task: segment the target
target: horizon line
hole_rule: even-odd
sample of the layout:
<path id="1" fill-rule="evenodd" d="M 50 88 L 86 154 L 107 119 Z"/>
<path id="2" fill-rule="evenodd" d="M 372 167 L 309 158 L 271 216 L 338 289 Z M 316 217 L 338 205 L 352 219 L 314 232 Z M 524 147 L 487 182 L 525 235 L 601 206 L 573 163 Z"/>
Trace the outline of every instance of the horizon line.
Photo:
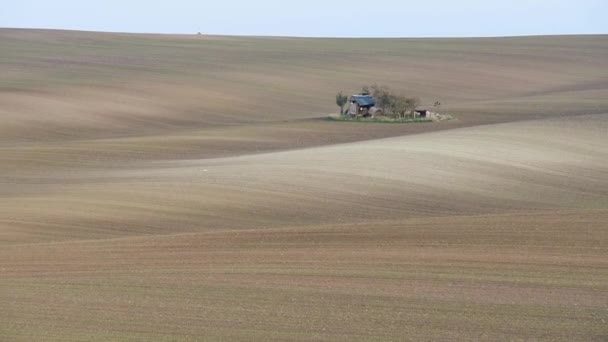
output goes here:
<path id="1" fill-rule="evenodd" d="M 472 39 L 495 38 L 515 38 L 538 37 L 556 37 L 579 36 L 603 36 L 608 35 L 608 33 L 563 33 L 547 34 L 541 33 L 502 35 L 490 35 L 486 36 L 482 35 L 460 36 L 426 36 L 422 35 L 418 36 L 316 36 L 294 35 L 275 35 L 253 34 L 231 34 L 198 32 L 190 33 L 151 32 L 135 31 L 114 31 L 79 29 L 36 27 L 4 27 L 0 26 L 0 30 L 19 30 L 42 31 L 56 31 L 63 32 L 113 34 L 144 35 L 173 36 L 193 36 L 230 37 L 263 38 L 283 38 L 306 39 Z"/>

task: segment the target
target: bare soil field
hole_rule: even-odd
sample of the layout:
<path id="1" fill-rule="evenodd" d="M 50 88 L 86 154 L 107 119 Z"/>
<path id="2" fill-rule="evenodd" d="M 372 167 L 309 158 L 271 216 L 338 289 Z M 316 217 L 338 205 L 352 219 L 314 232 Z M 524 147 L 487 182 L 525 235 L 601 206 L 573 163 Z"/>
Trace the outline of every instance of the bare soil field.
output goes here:
<path id="1" fill-rule="evenodd" d="M 608 113 L 608 37 L 597 36 L 461 39 L 316 39 L 147 35 L 0 29 L 0 341 L 152 340 L 483 340 L 605 341 L 608 336 Z M 323 117 L 337 109 L 332 99 L 337 90 L 357 91 L 360 86 L 377 81 L 422 97 L 426 106 L 439 100 L 456 121 L 394 125 L 323 121 Z"/>

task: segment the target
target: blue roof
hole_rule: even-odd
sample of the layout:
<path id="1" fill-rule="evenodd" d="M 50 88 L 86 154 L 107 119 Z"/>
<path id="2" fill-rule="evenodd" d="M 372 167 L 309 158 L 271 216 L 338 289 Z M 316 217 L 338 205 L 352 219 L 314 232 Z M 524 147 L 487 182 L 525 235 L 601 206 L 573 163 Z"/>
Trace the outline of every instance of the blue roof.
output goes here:
<path id="1" fill-rule="evenodd" d="M 351 101 L 357 102 L 358 105 L 361 106 L 365 107 L 370 106 L 375 106 L 376 102 L 374 98 L 372 96 L 366 95 L 355 95 L 351 97 Z"/>

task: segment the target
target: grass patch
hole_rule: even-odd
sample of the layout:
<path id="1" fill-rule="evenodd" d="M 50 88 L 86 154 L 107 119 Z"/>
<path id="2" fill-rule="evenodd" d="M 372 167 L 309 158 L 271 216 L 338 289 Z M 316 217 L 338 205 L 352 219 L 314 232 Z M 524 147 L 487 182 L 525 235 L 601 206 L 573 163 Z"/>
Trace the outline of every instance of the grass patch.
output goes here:
<path id="1" fill-rule="evenodd" d="M 329 116 L 325 118 L 326 121 L 349 122 L 374 123 L 404 124 L 419 123 L 428 123 L 433 121 L 429 119 L 417 118 L 413 119 L 411 118 L 407 118 L 397 119 L 384 117 L 380 118 L 364 118 L 362 117 L 356 118 L 345 116 Z"/>

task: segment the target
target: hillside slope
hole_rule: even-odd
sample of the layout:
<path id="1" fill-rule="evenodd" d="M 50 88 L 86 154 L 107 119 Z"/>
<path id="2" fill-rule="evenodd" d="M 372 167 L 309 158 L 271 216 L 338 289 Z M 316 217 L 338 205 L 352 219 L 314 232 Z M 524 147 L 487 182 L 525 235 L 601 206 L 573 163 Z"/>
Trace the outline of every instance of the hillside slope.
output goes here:
<path id="1" fill-rule="evenodd" d="M 599 115 L 487 126 L 333 146 L 239 157 L 185 161 L 136 161 L 105 168 L 71 167 L 54 171 L 34 170 L 15 175 L 0 193 L 0 215 L 6 242 L 11 241 L 12 230 L 15 241 L 53 241 L 148 234 L 166 234 L 216 229 L 280 227 L 286 225 L 321 224 L 347 222 L 355 223 L 376 218 L 407 218 L 425 216 L 467 215 L 552 208 L 606 208 L 607 200 L 608 147 L 606 115 Z"/>
<path id="2" fill-rule="evenodd" d="M 237 340 L 403 340 L 601 340 L 606 337 L 608 266 L 608 236 L 605 225 L 608 219 L 608 114 L 486 126 L 310 149 L 229 158 L 145 163 L 120 169 L 76 172 L 77 176 L 54 175 L 22 177 L 1 201 L 2 248 L 0 252 L 0 335 L 13 340 L 101 340 L 114 339 L 195 340 L 201 337 Z"/>
<path id="3" fill-rule="evenodd" d="M 0 29 L 0 314 L 0 340 L 20 341 L 113 340 L 411 340 L 531 340 L 604 341 L 608 336 L 608 259 L 608 109 L 608 36 L 592 36 L 462 39 L 315 39 L 176 36 Z M 402 125 L 331 122 L 318 119 L 336 110 L 332 97 L 337 90 L 355 91 L 363 84 L 377 81 L 422 97 L 426 105 L 437 101 L 458 119 L 446 122 Z"/>
<path id="4" fill-rule="evenodd" d="M 246 125 L 324 116 L 337 110 L 332 100 L 336 91 L 357 92 L 363 84 L 385 83 L 411 95 L 422 97 L 425 106 L 441 100 L 445 111 L 453 112 L 465 124 L 486 123 L 560 114 L 607 112 L 608 105 L 608 38 L 604 36 L 580 36 L 466 39 L 318 39 L 145 35 L 33 30 L 0 29 L 0 96 L 1 108 L 0 143 L 38 141 L 42 142 L 135 136 L 156 137 L 160 142 L 164 135 L 184 131 L 213 135 L 208 129 L 223 125 Z M 251 133 L 262 141 L 269 133 L 263 130 Z"/>

